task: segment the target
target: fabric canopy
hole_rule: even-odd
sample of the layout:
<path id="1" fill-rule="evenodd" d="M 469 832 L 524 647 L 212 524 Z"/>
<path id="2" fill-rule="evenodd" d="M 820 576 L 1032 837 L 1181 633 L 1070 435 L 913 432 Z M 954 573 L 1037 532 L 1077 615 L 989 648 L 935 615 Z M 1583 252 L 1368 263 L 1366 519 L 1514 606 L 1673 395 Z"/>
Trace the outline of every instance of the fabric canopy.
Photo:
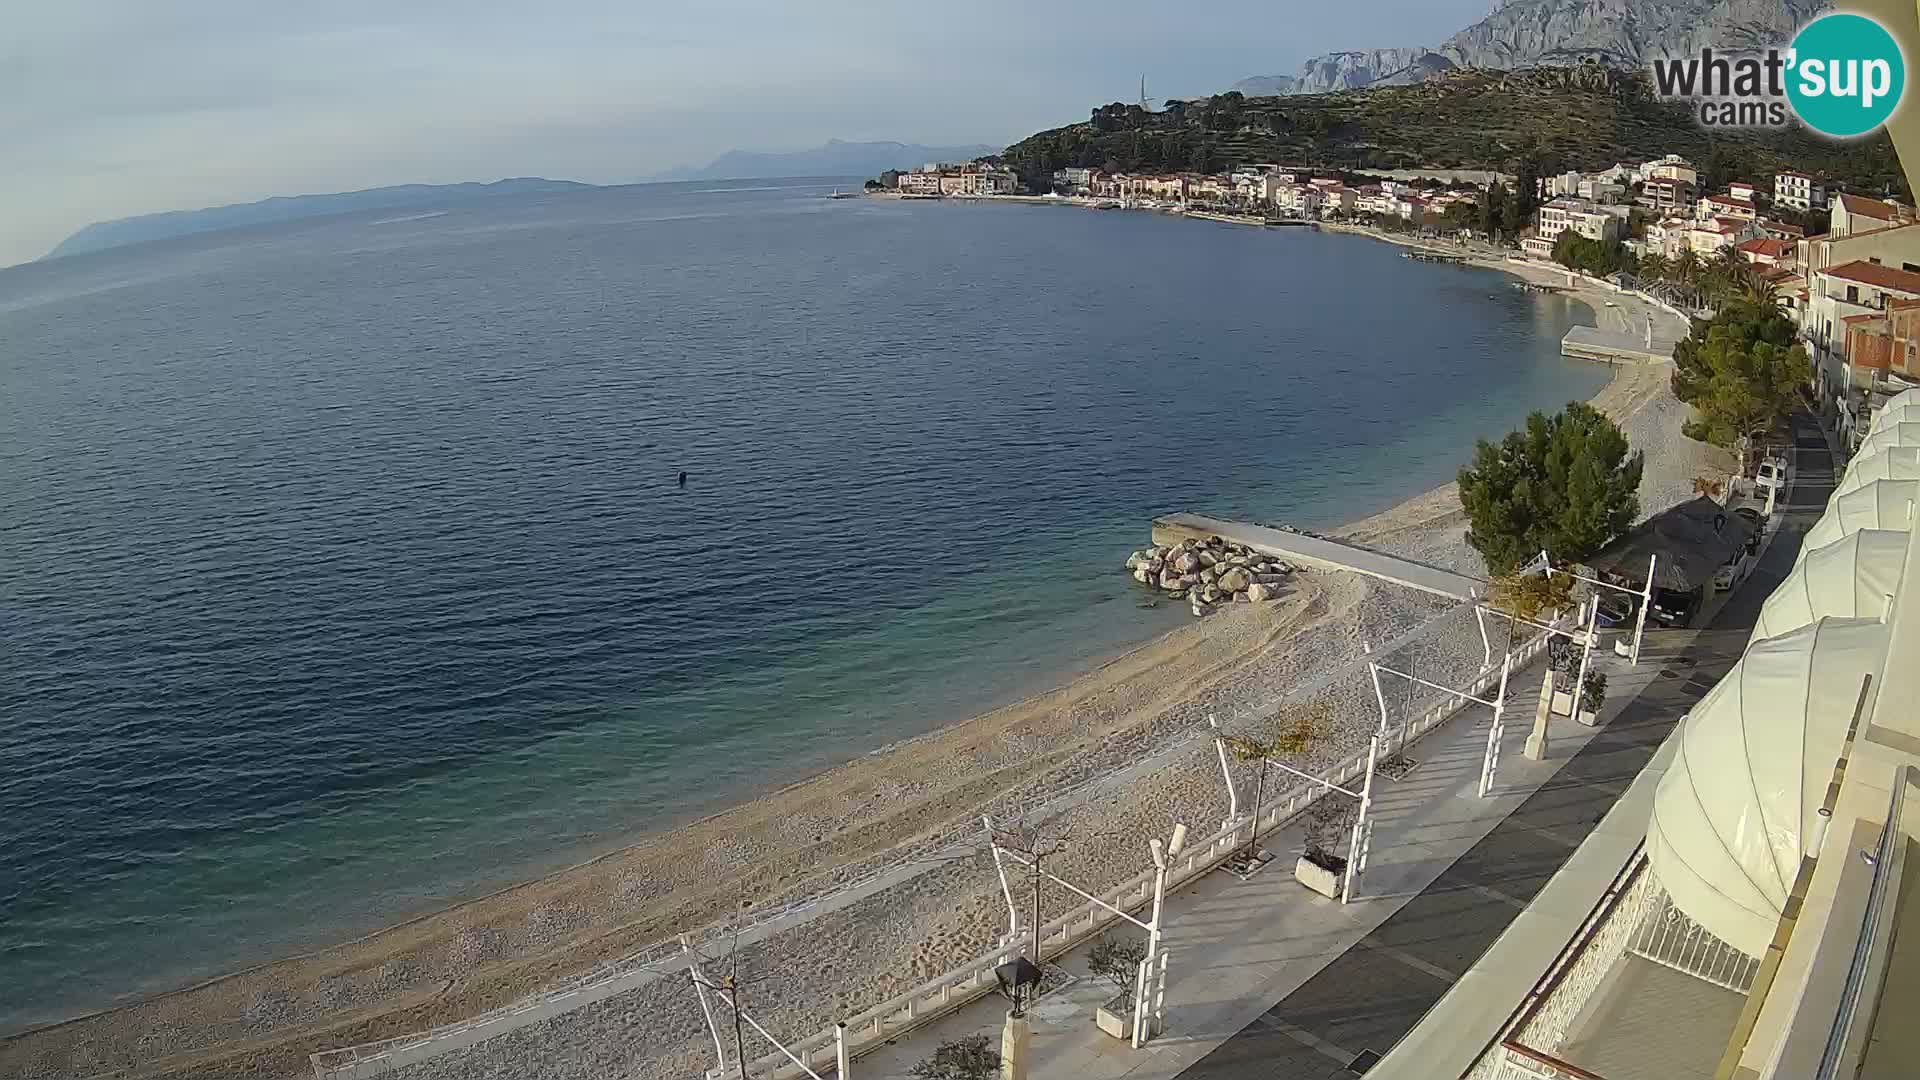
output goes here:
<path id="1" fill-rule="evenodd" d="M 1871 455 L 1889 447 L 1920 446 L 1920 422 L 1896 422 L 1872 430 L 1865 438 L 1855 452 L 1856 458 Z"/>
<path id="2" fill-rule="evenodd" d="M 1866 456 L 1856 456 L 1848 465 L 1842 479 L 1835 489 L 1834 495 L 1844 494 L 1875 480 L 1884 479 L 1908 480 L 1920 479 L 1920 445 L 1887 448 Z"/>
<path id="3" fill-rule="evenodd" d="M 1753 527 L 1705 495 L 1656 514 L 1606 545 L 1599 553 L 1585 560 L 1587 565 L 1631 581 L 1644 581 L 1650 556 L 1657 556 L 1655 583 L 1658 587 L 1683 591 L 1707 585 L 1720 567 L 1734 560 L 1743 551 Z"/>
<path id="4" fill-rule="evenodd" d="M 1846 736 L 1864 675 L 1880 673 L 1888 628 L 1877 620 L 1823 619 L 1813 625 L 1751 645 L 1739 663 L 1705 696 L 1683 723 L 1676 755 L 1657 788 L 1646 842 L 1652 873 L 1676 906 L 1709 933 L 1749 956 L 1760 957 L 1768 946 L 1804 855 L 1819 844 L 1818 813 Z"/>
<path id="5" fill-rule="evenodd" d="M 1827 617 L 1881 618 L 1902 577 L 1910 534 L 1890 530 L 1864 529 L 1806 555 L 1765 601 L 1750 637 L 1750 643 L 1788 633 Z"/>
<path id="6" fill-rule="evenodd" d="M 1862 529 L 1887 529 L 1905 532 L 1910 531 L 1909 508 L 1920 496 L 1920 480 L 1875 480 L 1846 493 L 1832 498 L 1826 511 L 1804 537 L 1795 565 L 1806 559 L 1810 553 Z"/>
<path id="7" fill-rule="evenodd" d="M 1910 398 L 1905 392 L 1900 397 L 1905 399 L 1898 402 L 1890 401 L 1873 414 L 1869 430 L 1876 431 L 1896 423 L 1905 422 L 1920 422 L 1920 396 Z"/>

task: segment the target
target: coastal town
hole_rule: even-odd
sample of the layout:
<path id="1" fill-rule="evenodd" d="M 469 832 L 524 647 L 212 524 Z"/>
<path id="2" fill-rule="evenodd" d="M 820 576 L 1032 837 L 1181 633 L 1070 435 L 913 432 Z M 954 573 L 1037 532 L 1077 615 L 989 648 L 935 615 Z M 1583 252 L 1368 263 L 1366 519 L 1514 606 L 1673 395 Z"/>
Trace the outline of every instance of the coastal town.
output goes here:
<path id="1" fill-rule="evenodd" d="M 1796 324 L 1813 365 L 1809 376 L 1825 418 L 1851 445 L 1864 437 L 1871 412 L 1898 393 L 1920 385 L 1920 217 L 1912 205 L 1844 190 L 1826 178 L 1793 169 L 1706 189 L 1702 168 L 1676 153 L 1590 172 L 1570 171 L 1533 178 L 1532 192 L 1523 193 L 1514 174 L 1466 171 L 1394 176 L 1256 163 L 1223 172 L 1109 172 L 1094 168 L 1056 169 L 1046 193 L 1034 197 L 1012 169 L 988 162 L 930 163 L 909 171 L 884 173 L 868 189 L 907 198 L 998 198 L 1053 201 L 1101 209 L 1147 210 L 1260 225 L 1319 225 L 1366 229 L 1402 242 L 1490 249 L 1508 258 L 1590 272 L 1617 285 L 1659 284 L 1688 311 L 1703 307 L 1692 286 L 1713 263 L 1745 267 L 1764 281 Z M 1519 204 L 1518 230 L 1505 230 L 1487 203 Z"/>

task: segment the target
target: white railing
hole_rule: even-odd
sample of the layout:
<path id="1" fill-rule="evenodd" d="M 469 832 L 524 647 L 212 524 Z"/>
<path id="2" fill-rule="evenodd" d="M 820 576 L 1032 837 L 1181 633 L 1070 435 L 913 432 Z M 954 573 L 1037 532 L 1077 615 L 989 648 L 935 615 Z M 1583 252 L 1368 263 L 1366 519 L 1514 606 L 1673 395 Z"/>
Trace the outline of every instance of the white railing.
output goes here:
<path id="1" fill-rule="evenodd" d="M 1637 956 L 1742 994 L 1748 993 L 1761 963 L 1714 936 L 1685 915 L 1662 890 L 1657 895 L 1628 944 L 1628 950 Z"/>
<path id="2" fill-rule="evenodd" d="M 856 1056 L 963 1006 L 997 989 L 992 969 L 1022 953 L 1028 935 L 1023 935 L 949 972 L 845 1021 L 849 1056 Z M 1265 834 L 1284 826 L 1328 790 L 1326 784 L 1347 785 L 1365 773 L 1367 752 L 1362 749 L 1322 775 L 1320 783 L 1299 781 L 1261 813 L 1256 833 Z M 1218 867 L 1246 843 L 1250 815 L 1245 815 L 1188 849 L 1169 871 L 1168 893 Z M 1095 935 L 1118 917 L 1090 900 L 1041 926 L 1042 958 L 1059 956 Z M 1469 703 L 1450 695 L 1438 699 L 1383 745 L 1382 753 L 1397 753 L 1462 710 Z M 787 1046 L 795 1056 L 822 1075 L 835 1065 L 837 1023 Z M 1148 866 L 1101 895 L 1105 903 L 1133 912 L 1151 901 L 1154 867 Z M 775 1051 L 750 1063 L 750 1074 L 770 1080 L 790 1080 L 804 1074 L 785 1055 Z M 1549 635 L 1541 634 L 1522 644 L 1513 654 L 1516 670 L 1544 654 Z M 1465 689 L 1470 694 L 1483 694 L 1499 684 L 1499 667 L 1485 667 Z M 738 1066 L 727 1069 L 726 1076 L 739 1076 Z"/>
<path id="3" fill-rule="evenodd" d="M 389 1075 L 397 1070 L 646 985 L 662 977 L 685 977 L 682 950 L 677 938 L 659 942 L 571 978 L 526 999 L 462 1021 L 424 1031 L 309 1055 L 316 1080 L 354 1080 Z M 717 947 L 731 939 L 745 942 L 802 920 L 815 907 L 844 904 L 851 893 L 876 892 L 943 860 L 980 848 L 979 827 L 969 820 L 892 857 L 885 863 L 847 882 L 845 867 L 813 892 L 760 912 L 739 927 L 717 924 L 694 938 L 695 948 Z M 993 990 L 992 969 L 1016 951 L 1005 945 L 849 1020 L 849 1041 L 866 1048 L 872 1040 L 851 1030 L 855 1022 L 894 1035 Z M 1391 656 L 1454 628 L 1464 633 L 1473 609 L 1464 604 L 1405 633 L 1370 656 L 1359 656 L 1272 700 L 1246 708 L 1221 726 L 1245 725 L 1320 694 L 1344 679 L 1365 679 L 1366 661 Z M 1058 812 L 1113 779 L 1104 773 L 1040 795 L 1018 805 L 994 807 L 994 817 L 1009 822 Z M 1089 924 L 1089 903 L 1046 925 L 1042 949 L 1048 956 L 1066 950 L 1114 918 L 1106 912 Z M 1441 694 L 1392 734 L 1382 753 L 1389 756 L 1459 711 L 1466 703 Z M 1302 782 L 1263 812 L 1260 833 L 1279 827 L 1303 809 L 1320 787 Z M 1213 731 L 1204 721 L 1177 732 L 1150 759 L 1170 762 Z M 831 1026 L 789 1046 L 811 1066 L 823 1047 L 831 1066 L 836 1028 Z M 1362 746 L 1324 776 L 1334 784 L 1347 784 L 1364 772 L 1366 751 Z M 1236 845 L 1214 850 L 1215 837 L 1181 864 L 1192 864 L 1201 849 L 1218 856 L 1199 869 L 1171 877 L 1170 882 L 1183 882 L 1226 859 Z M 1516 670 L 1544 653 L 1547 635 L 1541 634 L 1518 645 L 1513 653 Z M 1482 666 L 1464 691 L 1482 696 L 1499 682 L 1499 665 Z M 777 1052 L 755 1067 L 755 1075 L 799 1075 L 797 1067 Z M 1151 866 L 1109 890 L 1110 897 L 1151 888 Z M 1244 819 L 1232 831 L 1244 843 Z"/>

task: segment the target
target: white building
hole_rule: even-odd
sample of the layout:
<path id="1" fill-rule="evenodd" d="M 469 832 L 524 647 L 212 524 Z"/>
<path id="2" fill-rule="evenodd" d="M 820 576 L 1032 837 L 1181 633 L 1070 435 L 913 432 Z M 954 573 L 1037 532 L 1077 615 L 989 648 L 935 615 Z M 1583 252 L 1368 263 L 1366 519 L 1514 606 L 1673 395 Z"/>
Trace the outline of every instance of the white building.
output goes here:
<path id="1" fill-rule="evenodd" d="M 1536 236 L 1553 245 L 1561 233 L 1570 230 L 1591 240 L 1618 240 L 1621 235 L 1621 219 L 1584 200 L 1563 197 L 1550 200 L 1540 207 Z"/>
<path id="2" fill-rule="evenodd" d="M 1784 171 L 1775 175 L 1774 198 L 1775 204 L 1803 211 L 1815 208 L 1824 208 L 1828 201 L 1826 188 L 1820 181 L 1806 173 L 1794 171 Z"/>

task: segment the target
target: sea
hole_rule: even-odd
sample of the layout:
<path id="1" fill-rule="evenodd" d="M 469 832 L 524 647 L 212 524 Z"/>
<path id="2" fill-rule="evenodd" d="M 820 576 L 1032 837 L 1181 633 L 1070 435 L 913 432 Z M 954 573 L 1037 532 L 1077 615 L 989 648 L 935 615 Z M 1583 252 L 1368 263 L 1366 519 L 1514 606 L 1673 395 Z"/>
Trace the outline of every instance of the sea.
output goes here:
<path id="1" fill-rule="evenodd" d="M 0 1032 L 55 1020 L 340 940 L 558 868 L 899 740 L 1054 686 L 1191 618 L 1182 604 L 1151 606 L 1121 568 L 1156 514 L 1187 508 L 1324 530 L 1450 480 L 1480 439 L 1599 389 L 1606 370 L 1560 357 L 1558 339 L 1592 313 L 1562 298 L 1522 293 L 1495 271 L 1409 262 L 1397 247 L 1357 236 L 1058 206 L 826 198 L 834 179 L 636 186 L 343 216 L 198 236 L 0 269 Z"/>

